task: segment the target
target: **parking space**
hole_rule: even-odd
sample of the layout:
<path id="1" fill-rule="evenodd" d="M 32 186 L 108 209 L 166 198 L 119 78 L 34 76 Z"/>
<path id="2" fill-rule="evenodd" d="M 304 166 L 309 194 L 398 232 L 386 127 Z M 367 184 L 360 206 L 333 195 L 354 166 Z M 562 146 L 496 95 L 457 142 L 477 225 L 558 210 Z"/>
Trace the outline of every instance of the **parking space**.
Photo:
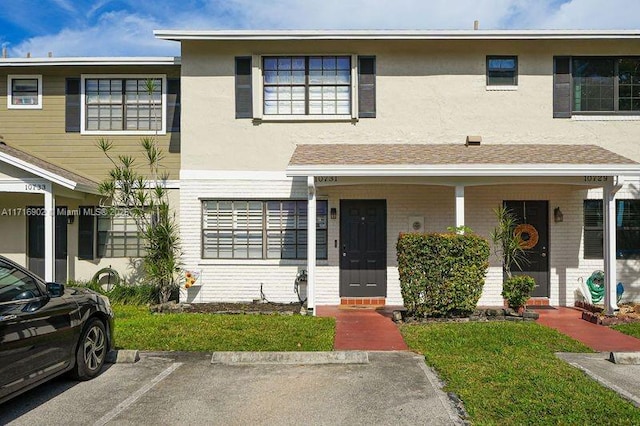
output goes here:
<path id="1" fill-rule="evenodd" d="M 24 425 L 117 424 L 348 424 L 456 424 L 458 418 L 447 397 L 438 387 L 437 379 L 418 356 L 409 352 L 370 352 L 368 364 L 297 365 L 268 364 L 232 365 L 210 364 L 210 354 L 182 354 L 146 356 L 137 364 L 113 364 L 93 381 L 78 383 L 59 378 L 0 406 L 0 424 Z"/>

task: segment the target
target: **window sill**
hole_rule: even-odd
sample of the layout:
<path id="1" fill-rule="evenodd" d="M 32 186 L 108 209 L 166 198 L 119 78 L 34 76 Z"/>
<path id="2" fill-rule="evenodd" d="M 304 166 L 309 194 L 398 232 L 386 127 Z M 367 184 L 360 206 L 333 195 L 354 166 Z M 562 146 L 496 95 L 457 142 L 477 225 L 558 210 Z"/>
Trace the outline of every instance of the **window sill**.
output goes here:
<path id="1" fill-rule="evenodd" d="M 359 119 L 348 115 L 283 115 L 279 116 L 275 115 L 270 115 L 252 119 L 255 124 L 274 122 L 347 122 L 356 123 Z"/>
<path id="2" fill-rule="evenodd" d="M 39 110 L 43 109 L 43 108 L 41 104 L 31 105 L 16 105 L 10 104 L 9 106 L 8 104 L 8 109 L 23 110 Z"/>
<path id="3" fill-rule="evenodd" d="M 200 259 L 197 266 L 277 266 L 307 266 L 307 260 L 281 259 Z M 316 266 L 328 266 L 328 260 L 316 260 Z"/>
<path id="4" fill-rule="evenodd" d="M 640 121 L 640 115 L 621 115 L 613 114 L 611 115 L 572 115 L 571 119 L 577 121 Z"/>
<path id="5" fill-rule="evenodd" d="M 518 86 L 516 85 L 487 85 L 486 87 L 486 91 L 516 91 L 518 90 Z"/>
<path id="6" fill-rule="evenodd" d="M 159 136 L 168 134 L 165 130 L 159 131 L 141 131 L 119 130 L 104 131 L 98 130 L 82 130 L 80 135 L 109 135 L 113 136 L 118 135 L 122 136 L 133 135 L 139 136 L 142 135 L 151 135 L 149 136 L 157 135 Z"/>

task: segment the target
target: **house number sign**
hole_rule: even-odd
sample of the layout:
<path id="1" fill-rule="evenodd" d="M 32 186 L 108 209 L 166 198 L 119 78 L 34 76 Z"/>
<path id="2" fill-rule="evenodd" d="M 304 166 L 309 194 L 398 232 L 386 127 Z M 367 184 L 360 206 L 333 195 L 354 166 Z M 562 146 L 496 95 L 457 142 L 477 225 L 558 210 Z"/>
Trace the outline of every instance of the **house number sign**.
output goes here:
<path id="1" fill-rule="evenodd" d="M 607 182 L 609 178 L 608 176 L 584 176 L 584 182 Z"/>
<path id="2" fill-rule="evenodd" d="M 338 181 L 338 177 L 336 176 L 316 176 L 315 178 L 315 182 L 320 183 L 337 183 Z"/>

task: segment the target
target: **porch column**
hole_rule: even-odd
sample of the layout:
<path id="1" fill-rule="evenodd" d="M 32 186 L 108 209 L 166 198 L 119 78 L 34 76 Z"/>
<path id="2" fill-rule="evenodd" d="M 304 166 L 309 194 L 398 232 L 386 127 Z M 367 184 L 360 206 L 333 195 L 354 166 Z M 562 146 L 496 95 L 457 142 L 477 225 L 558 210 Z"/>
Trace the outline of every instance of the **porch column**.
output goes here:
<path id="1" fill-rule="evenodd" d="M 55 221 L 56 217 L 55 206 L 55 197 L 54 197 L 52 185 L 48 182 L 44 194 L 44 244 L 44 278 L 46 282 L 51 282 L 55 280 Z"/>
<path id="2" fill-rule="evenodd" d="M 622 187 L 615 176 L 603 186 L 604 247 L 604 267 L 605 277 L 604 281 L 605 291 L 604 296 L 605 314 L 612 315 L 618 310 L 616 292 L 617 277 L 616 268 L 616 209 L 615 194 Z"/>
<path id="3" fill-rule="evenodd" d="M 457 229 L 457 233 L 461 234 L 463 233 L 462 228 L 465 224 L 465 217 L 464 194 L 465 186 L 455 186 L 455 225 Z"/>
<path id="4" fill-rule="evenodd" d="M 316 257 L 316 192 L 314 176 L 308 176 L 308 197 L 307 220 L 307 309 L 315 314 L 315 279 Z"/>

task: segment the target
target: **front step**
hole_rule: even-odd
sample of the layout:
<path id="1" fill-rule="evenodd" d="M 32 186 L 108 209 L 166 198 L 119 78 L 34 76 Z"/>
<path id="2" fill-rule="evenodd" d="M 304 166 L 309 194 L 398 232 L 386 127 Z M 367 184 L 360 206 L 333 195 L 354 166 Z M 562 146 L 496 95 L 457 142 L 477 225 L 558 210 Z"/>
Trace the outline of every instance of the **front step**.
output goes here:
<path id="1" fill-rule="evenodd" d="M 341 297 L 339 309 L 380 309 L 384 307 L 386 303 L 386 298 L 382 297 Z"/>
<path id="2" fill-rule="evenodd" d="M 529 306 L 533 307 L 540 306 L 550 306 L 549 298 L 545 297 L 531 297 L 527 302 L 526 304 L 529 308 Z"/>

